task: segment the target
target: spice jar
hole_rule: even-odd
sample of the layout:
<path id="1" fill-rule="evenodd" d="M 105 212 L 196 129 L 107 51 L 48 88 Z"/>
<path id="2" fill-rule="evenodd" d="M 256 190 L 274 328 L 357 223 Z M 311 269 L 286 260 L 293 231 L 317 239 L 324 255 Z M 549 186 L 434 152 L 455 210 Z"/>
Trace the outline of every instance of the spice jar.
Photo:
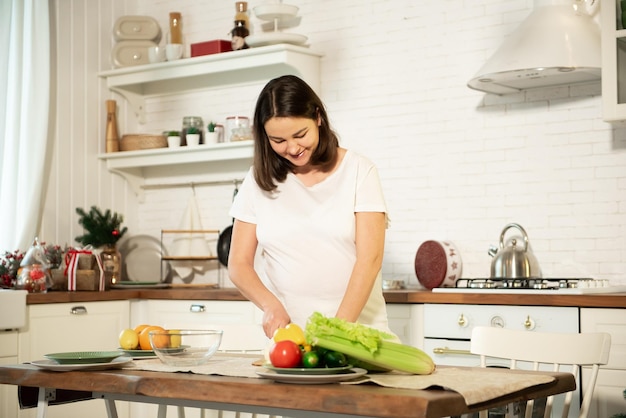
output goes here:
<path id="1" fill-rule="evenodd" d="M 192 127 L 196 128 L 200 136 L 200 144 L 204 144 L 204 131 L 203 133 L 204 128 L 203 119 L 198 116 L 187 116 L 183 118 L 182 130 L 181 135 L 181 145 L 185 146 L 187 145 L 186 136 L 188 130 Z"/>

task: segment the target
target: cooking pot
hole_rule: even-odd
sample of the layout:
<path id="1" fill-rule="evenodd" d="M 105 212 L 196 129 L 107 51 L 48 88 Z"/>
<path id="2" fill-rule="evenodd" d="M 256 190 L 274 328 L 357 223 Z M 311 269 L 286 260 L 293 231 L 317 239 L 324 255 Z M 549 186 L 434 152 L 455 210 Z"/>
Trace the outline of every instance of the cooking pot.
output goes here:
<path id="1" fill-rule="evenodd" d="M 499 247 L 491 246 L 488 253 L 493 257 L 491 268 L 491 278 L 498 279 L 518 279 L 541 278 L 541 273 L 537 259 L 531 251 L 527 234 L 523 227 L 515 223 L 510 223 L 504 227 L 501 233 Z M 504 239 L 507 231 L 512 228 L 516 228 L 522 233 L 522 237 L 516 236 L 510 239 L 505 243 Z M 523 238 L 523 243 L 519 241 Z"/>

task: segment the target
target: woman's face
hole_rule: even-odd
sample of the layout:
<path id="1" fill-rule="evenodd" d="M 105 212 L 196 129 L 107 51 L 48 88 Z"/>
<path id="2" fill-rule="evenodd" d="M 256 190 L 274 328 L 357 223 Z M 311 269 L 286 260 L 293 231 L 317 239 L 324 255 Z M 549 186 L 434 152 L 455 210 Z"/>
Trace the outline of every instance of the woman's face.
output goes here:
<path id="1" fill-rule="evenodd" d="M 272 148 L 277 154 L 291 162 L 297 168 L 304 168 L 309 164 L 312 155 L 319 143 L 319 121 L 307 118 L 299 117 L 273 117 L 266 122 L 264 126 L 266 134 Z"/>

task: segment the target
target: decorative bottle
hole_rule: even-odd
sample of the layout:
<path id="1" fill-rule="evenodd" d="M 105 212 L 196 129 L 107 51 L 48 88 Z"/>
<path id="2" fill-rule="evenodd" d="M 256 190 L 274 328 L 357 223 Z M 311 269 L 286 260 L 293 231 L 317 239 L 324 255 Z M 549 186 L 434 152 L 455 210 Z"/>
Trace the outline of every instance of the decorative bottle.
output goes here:
<path id="1" fill-rule="evenodd" d="M 247 12 L 247 2 L 236 2 L 236 13 L 234 21 L 234 27 L 231 32 L 231 42 L 232 50 L 239 50 L 248 48 L 248 46 L 245 42 L 245 38 L 249 35 L 249 18 Z"/>
<path id="2" fill-rule="evenodd" d="M 169 43 L 174 44 L 183 44 L 182 27 L 182 18 L 180 12 L 172 12 L 169 14 L 170 18 L 170 34 Z"/>
<path id="3" fill-rule="evenodd" d="M 236 2 L 236 13 L 234 21 L 236 22 L 239 21 L 243 21 L 244 23 L 245 28 L 249 30 L 250 29 L 249 18 L 247 10 L 247 2 Z"/>
<path id="4" fill-rule="evenodd" d="M 116 116 L 116 100 L 106 100 L 107 113 L 106 134 L 106 153 L 119 151 L 119 139 Z"/>

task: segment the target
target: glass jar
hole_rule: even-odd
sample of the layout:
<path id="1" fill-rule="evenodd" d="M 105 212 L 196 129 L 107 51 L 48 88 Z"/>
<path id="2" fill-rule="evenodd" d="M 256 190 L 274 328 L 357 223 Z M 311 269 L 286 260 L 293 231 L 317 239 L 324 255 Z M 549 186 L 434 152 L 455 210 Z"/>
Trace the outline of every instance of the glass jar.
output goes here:
<path id="1" fill-rule="evenodd" d="M 26 290 L 30 293 L 46 293 L 49 286 L 51 286 L 51 281 L 48 277 L 47 271 L 39 264 L 30 264 L 20 268 L 17 278 L 16 287 L 17 289 Z"/>
<path id="2" fill-rule="evenodd" d="M 111 289 L 111 285 L 118 284 L 122 281 L 121 273 L 122 261 L 121 253 L 116 248 L 115 244 L 109 244 L 102 247 L 100 254 L 101 259 L 104 272 L 105 284 L 105 289 L 107 290 Z"/>
<path id="3" fill-rule="evenodd" d="M 204 126 L 203 119 L 198 116 L 187 116 L 183 118 L 181 137 L 181 145 L 186 146 L 187 144 L 186 139 L 186 135 L 189 128 L 193 127 L 197 129 L 200 136 L 200 144 L 204 144 Z"/>
<path id="4" fill-rule="evenodd" d="M 226 119 L 225 142 L 231 142 L 247 140 L 252 139 L 252 133 L 250 127 L 250 121 L 248 117 L 242 116 L 230 116 Z"/>

